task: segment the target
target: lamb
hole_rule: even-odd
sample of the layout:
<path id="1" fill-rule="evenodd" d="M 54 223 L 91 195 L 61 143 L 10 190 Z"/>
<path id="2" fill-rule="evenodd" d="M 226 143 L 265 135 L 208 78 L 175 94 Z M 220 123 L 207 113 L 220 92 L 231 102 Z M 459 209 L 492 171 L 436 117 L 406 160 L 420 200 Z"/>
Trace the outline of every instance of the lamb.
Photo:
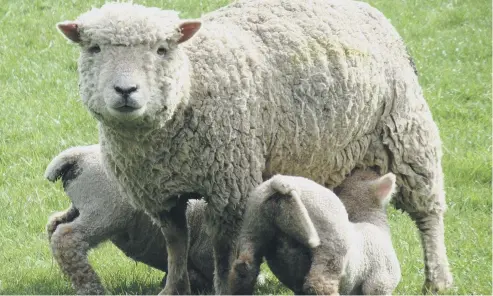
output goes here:
<path id="1" fill-rule="evenodd" d="M 341 184 L 339 198 L 333 192 L 310 180 L 299 177 L 277 175 L 260 185 L 252 194 L 249 200 L 240 237 L 240 246 L 238 258 L 234 263 L 231 273 L 231 293 L 251 294 L 263 255 L 265 257 L 273 273 L 296 294 L 321 294 L 325 295 L 340 294 L 390 295 L 400 281 L 400 266 L 391 242 L 390 229 L 386 219 L 385 206 L 390 200 L 395 186 L 395 175 L 389 173 L 382 177 L 371 171 L 357 170 Z"/>
<path id="2" fill-rule="evenodd" d="M 82 295 L 103 294 L 104 289 L 98 276 L 88 261 L 87 252 L 102 242 L 109 240 L 129 257 L 167 273 L 167 263 L 166 242 L 160 230 L 143 211 L 136 210 L 129 204 L 123 201 L 115 184 L 109 181 L 103 170 L 99 145 L 69 148 L 54 158 L 48 166 L 45 175 L 47 179 L 53 182 L 62 179 L 64 189 L 72 202 L 71 206 L 65 211 L 53 214 L 48 220 L 47 231 L 52 252 L 61 269 L 70 279 L 77 293 Z M 190 234 L 190 255 L 188 269 L 193 293 L 212 291 L 213 271 L 212 246 L 203 226 L 205 205 L 203 201 L 192 200 L 187 210 L 187 221 L 193 225 Z"/>
<path id="3" fill-rule="evenodd" d="M 149 214 L 160 226 L 168 242 L 169 276 L 163 294 L 188 294 L 190 289 L 187 271 L 188 246 L 184 199 L 204 197 L 207 202 L 205 221 L 213 244 L 215 274 L 214 285 L 216 294 L 228 293 L 228 276 L 248 193 L 263 181 L 276 174 L 303 176 L 331 189 L 339 185 L 347 174 L 357 167 L 377 169 L 380 174 L 395 173 L 398 188 L 393 204 L 411 215 L 420 231 L 425 257 L 425 290 L 434 292 L 451 286 L 452 280 L 445 248 L 443 215 L 446 209 L 441 162 L 441 143 L 438 130 L 425 100 L 409 55 L 402 39 L 382 13 L 363 2 L 340 0 L 241 0 L 193 20 L 181 20 L 176 12 L 126 3 L 109 3 L 81 15 L 75 20 L 58 23 L 58 28 L 65 37 L 80 46 L 79 81 L 83 104 L 99 122 L 99 135 L 105 171 L 130 203 Z"/>

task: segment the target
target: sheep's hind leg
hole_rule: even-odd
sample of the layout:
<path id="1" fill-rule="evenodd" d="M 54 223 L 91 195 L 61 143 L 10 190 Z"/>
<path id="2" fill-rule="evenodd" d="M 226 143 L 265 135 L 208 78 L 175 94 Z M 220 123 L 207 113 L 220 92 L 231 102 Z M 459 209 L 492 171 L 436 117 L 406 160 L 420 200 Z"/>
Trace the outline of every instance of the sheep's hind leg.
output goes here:
<path id="1" fill-rule="evenodd" d="M 423 215 L 415 213 L 411 213 L 411 217 L 415 222 L 420 231 L 420 235 L 424 250 L 425 269 L 426 279 L 423 288 L 422 293 L 432 293 L 434 294 L 449 288 L 452 284 L 452 276 L 450 273 L 446 253 L 444 238 L 444 232 L 443 213 L 434 213 Z"/>
<path id="2" fill-rule="evenodd" d="M 165 211 L 158 214 L 157 222 L 160 223 L 161 229 L 166 239 L 168 256 L 168 272 L 166 276 L 166 285 L 159 295 L 174 295 L 183 294 L 188 295 L 191 293 L 189 277 L 187 268 L 188 264 L 188 252 L 189 248 L 188 229 L 186 217 L 187 198 L 183 196 L 178 199 L 177 205 L 169 211 Z"/>
<path id="3" fill-rule="evenodd" d="M 91 246 L 84 227 L 76 223 L 65 223 L 58 225 L 53 233 L 50 242 L 53 255 L 60 267 L 63 273 L 69 277 L 78 295 L 91 295 L 104 294 L 104 289 L 98 276 L 89 263 L 87 253 Z M 95 245 L 98 243 L 93 241 L 91 244 Z"/>
<path id="4" fill-rule="evenodd" d="M 443 216 L 446 209 L 445 194 L 443 187 L 443 174 L 441 164 L 441 155 L 440 140 L 437 128 L 428 113 L 418 113 L 408 110 L 404 112 L 396 113 L 390 115 L 391 120 L 386 121 L 384 132 L 383 144 L 389 153 L 390 171 L 396 174 L 399 191 L 394 198 L 395 206 L 408 212 L 419 228 L 424 254 L 426 280 L 423 288 L 424 292 L 437 292 L 452 287 L 452 277 L 449 268 L 445 245 Z"/>

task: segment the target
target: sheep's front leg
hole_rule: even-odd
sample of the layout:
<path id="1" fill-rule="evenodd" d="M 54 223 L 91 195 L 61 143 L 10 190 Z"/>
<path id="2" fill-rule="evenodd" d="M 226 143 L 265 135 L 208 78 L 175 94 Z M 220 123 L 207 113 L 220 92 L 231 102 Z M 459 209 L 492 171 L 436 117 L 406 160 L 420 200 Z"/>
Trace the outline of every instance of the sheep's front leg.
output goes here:
<path id="1" fill-rule="evenodd" d="M 166 295 L 191 294 L 189 277 L 187 269 L 188 263 L 188 252 L 189 248 L 188 229 L 186 217 L 187 198 L 181 197 L 178 201 L 176 206 L 169 211 L 160 212 L 158 215 L 158 222 L 160 223 L 161 229 L 166 239 L 168 256 L 168 271 L 166 279 L 166 285 L 159 295 Z"/>
<path id="2" fill-rule="evenodd" d="M 221 215 L 215 214 L 212 205 L 208 205 L 206 215 L 207 223 L 213 248 L 214 264 L 214 287 L 216 295 L 230 294 L 228 281 L 230 268 L 233 262 L 233 252 L 236 248 L 237 235 L 239 231 L 239 227 L 241 220 L 240 208 L 231 204 L 227 205 L 224 211 Z"/>

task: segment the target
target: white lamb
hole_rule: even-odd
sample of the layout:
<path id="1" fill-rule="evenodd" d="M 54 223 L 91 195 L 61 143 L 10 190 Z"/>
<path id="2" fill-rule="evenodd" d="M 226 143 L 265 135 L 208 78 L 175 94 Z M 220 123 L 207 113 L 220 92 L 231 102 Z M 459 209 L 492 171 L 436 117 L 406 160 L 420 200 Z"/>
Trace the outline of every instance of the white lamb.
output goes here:
<path id="1" fill-rule="evenodd" d="M 233 266 L 230 276 L 231 293 L 247 295 L 252 293 L 262 259 L 264 255 L 273 273 L 296 294 L 334 295 L 339 293 L 349 295 L 391 295 L 401 278 L 399 262 L 393 248 L 385 208 L 390 199 L 395 186 L 395 177 L 391 172 L 381 177 L 373 171 L 356 170 L 338 187 L 340 191 L 339 198 L 330 190 L 310 180 L 300 177 L 277 175 L 262 184 L 253 191 L 249 199 L 240 236 L 238 257 Z"/>
<path id="2" fill-rule="evenodd" d="M 248 193 L 266 178 L 275 174 L 304 176 L 330 188 L 337 186 L 354 167 L 373 167 L 383 174 L 392 171 L 397 177 L 398 192 L 394 200 L 395 206 L 408 212 L 420 229 L 425 257 L 425 289 L 435 291 L 449 287 L 452 281 L 445 249 L 443 215 L 446 208 L 441 163 L 441 144 L 439 134 L 423 95 L 410 57 L 400 36 L 384 16 L 366 3 L 344 0 L 242 0 L 203 16 L 198 20 L 180 20 L 175 12 L 126 3 L 110 3 L 81 15 L 77 20 L 59 23 L 58 28 L 70 40 L 80 45 L 79 72 L 80 91 L 84 105 L 99 122 L 100 142 L 106 171 L 133 205 L 146 211 L 160 224 L 168 242 L 169 276 L 163 294 L 190 293 L 187 271 L 188 238 L 183 199 L 204 196 L 207 202 L 206 223 L 212 239 L 215 264 L 215 293 L 228 293 L 228 275 Z"/>
<path id="3" fill-rule="evenodd" d="M 73 204 L 66 211 L 55 213 L 49 219 L 47 225 L 48 237 L 53 254 L 61 269 L 70 279 L 77 293 L 82 295 L 103 294 L 104 289 L 98 276 L 88 261 L 88 251 L 104 241 L 109 240 L 129 257 L 167 273 L 167 264 L 166 241 L 160 230 L 143 211 L 138 211 L 122 199 L 115 184 L 108 179 L 102 167 L 99 145 L 68 148 L 54 158 L 48 166 L 45 175 L 47 179 L 53 182 L 61 178 L 64 189 Z M 203 226 L 205 202 L 192 200 L 187 210 L 187 222 L 192 225 L 190 235 L 190 249 L 188 265 L 192 291 L 197 294 L 212 290 L 213 272 L 212 246 Z"/>

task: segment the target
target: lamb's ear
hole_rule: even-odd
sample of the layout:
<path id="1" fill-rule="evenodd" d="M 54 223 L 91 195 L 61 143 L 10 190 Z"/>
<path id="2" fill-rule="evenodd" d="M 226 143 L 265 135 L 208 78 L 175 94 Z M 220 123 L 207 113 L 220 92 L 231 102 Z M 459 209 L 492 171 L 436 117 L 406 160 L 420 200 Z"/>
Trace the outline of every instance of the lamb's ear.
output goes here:
<path id="1" fill-rule="evenodd" d="M 58 23 L 57 22 L 57 27 L 59 30 L 66 38 L 75 43 L 79 43 L 81 41 L 80 37 L 79 28 L 77 23 L 73 21 L 66 21 Z"/>
<path id="2" fill-rule="evenodd" d="M 181 23 L 179 27 L 180 32 L 181 36 L 177 42 L 179 44 L 186 41 L 192 37 L 199 30 L 201 26 L 201 22 L 199 21 L 186 21 L 182 23 Z"/>
<path id="3" fill-rule="evenodd" d="M 396 184 L 396 177 L 393 173 L 389 173 L 376 180 L 375 183 L 375 196 L 380 203 L 381 205 L 385 206 L 391 200 L 393 192 L 394 192 Z"/>

